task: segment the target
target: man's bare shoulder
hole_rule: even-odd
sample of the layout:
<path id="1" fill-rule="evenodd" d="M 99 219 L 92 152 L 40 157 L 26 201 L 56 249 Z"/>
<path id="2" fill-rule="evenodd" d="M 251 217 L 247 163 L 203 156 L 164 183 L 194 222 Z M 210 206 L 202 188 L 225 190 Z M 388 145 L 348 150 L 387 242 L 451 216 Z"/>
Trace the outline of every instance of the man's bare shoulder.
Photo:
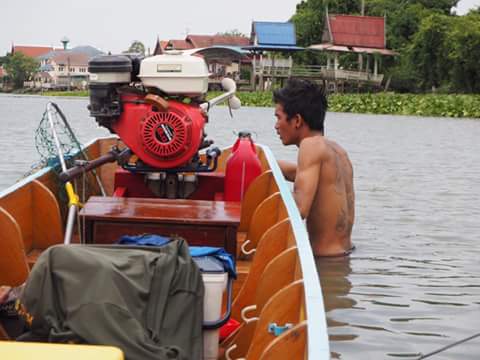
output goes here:
<path id="1" fill-rule="evenodd" d="M 326 142 L 323 136 L 314 136 L 303 139 L 299 147 L 299 157 L 308 157 L 311 162 L 316 162 L 324 160 L 328 153 L 328 147 Z"/>

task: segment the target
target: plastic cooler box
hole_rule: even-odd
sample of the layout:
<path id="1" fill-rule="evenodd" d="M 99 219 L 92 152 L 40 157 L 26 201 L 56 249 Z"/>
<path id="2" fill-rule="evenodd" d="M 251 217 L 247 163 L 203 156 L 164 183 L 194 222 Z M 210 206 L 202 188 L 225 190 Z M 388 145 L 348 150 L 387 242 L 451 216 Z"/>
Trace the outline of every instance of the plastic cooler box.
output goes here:
<path id="1" fill-rule="evenodd" d="M 205 289 L 204 298 L 203 340 L 204 342 L 203 360 L 218 359 L 219 335 L 219 329 L 228 319 L 230 312 L 230 306 L 228 306 L 227 315 L 222 318 L 222 306 L 223 294 L 226 288 L 228 281 L 228 274 L 224 269 L 222 263 L 213 257 L 209 256 L 203 257 L 193 257 L 194 260 L 201 271 Z"/>

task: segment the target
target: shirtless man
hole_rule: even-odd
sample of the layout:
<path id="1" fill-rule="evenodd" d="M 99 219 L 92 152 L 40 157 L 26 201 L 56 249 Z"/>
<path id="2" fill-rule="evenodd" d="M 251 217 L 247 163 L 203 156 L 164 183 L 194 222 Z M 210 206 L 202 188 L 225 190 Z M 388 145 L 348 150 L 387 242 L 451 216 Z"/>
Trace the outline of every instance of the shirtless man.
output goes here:
<path id="1" fill-rule="evenodd" d="M 288 145 L 294 144 L 299 148 L 297 164 L 279 160 L 279 165 L 286 179 L 294 182 L 294 190 L 293 195 L 302 217 L 306 220 L 308 232 L 314 255 L 319 256 L 337 256 L 349 254 L 352 249 L 351 234 L 354 218 L 353 168 L 345 150 L 335 143 L 324 136 L 324 122 L 327 106 L 327 101 L 323 89 L 313 82 L 303 80 L 291 79 L 285 87 L 274 92 L 275 111 L 276 121 L 275 128 L 283 144 Z"/>

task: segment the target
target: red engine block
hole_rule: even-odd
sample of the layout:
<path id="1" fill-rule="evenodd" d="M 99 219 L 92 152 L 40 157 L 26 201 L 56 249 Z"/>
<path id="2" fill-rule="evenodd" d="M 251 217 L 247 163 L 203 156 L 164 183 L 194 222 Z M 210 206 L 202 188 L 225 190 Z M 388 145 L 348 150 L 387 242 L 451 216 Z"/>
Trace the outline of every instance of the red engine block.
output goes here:
<path id="1" fill-rule="evenodd" d="M 128 94 L 122 96 L 123 110 L 119 119 L 112 125 L 112 129 L 116 132 L 125 144 L 144 162 L 148 165 L 160 169 L 168 169 L 182 166 L 188 163 L 197 152 L 203 139 L 203 131 L 206 119 L 199 107 L 174 101 L 169 101 L 169 107 L 167 111 L 154 111 L 153 106 L 143 102 L 144 97 L 140 95 Z"/>

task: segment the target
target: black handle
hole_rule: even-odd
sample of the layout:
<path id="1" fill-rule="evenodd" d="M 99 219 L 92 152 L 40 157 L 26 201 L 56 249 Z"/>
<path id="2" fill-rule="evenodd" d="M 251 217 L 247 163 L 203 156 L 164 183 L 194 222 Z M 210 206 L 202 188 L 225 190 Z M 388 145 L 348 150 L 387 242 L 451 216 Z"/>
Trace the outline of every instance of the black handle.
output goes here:
<path id="1" fill-rule="evenodd" d="M 223 317 L 216 321 L 204 321 L 203 324 L 203 329 L 208 330 L 217 329 L 227 323 L 230 317 L 231 313 L 231 311 L 233 280 L 233 279 L 229 272 L 229 275 L 227 289 L 227 307 L 226 312 Z"/>

